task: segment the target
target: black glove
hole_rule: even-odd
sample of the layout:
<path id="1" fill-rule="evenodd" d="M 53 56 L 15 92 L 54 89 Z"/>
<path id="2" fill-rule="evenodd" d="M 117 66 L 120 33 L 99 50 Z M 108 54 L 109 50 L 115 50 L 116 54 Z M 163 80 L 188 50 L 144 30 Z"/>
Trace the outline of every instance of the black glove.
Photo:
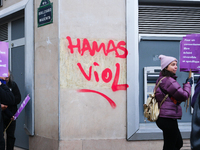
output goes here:
<path id="1" fill-rule="evenodd" d="M 189 82 L 192 87 L 193 81 L 192 76 L 191 78 L 187 78 L 186 81 L 187 84 Z"/>

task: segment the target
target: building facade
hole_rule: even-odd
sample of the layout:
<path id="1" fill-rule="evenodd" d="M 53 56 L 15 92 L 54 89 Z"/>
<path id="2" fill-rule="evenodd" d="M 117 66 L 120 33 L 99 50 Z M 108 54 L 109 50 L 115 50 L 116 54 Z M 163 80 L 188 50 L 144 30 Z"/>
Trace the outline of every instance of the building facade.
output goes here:
<path id="1" fill-rule="evenodd" d="M 162 1 L 162 3 L 158 0 L 128 0 L 124 1 L 120 0 L 100 1 L 82 0 L 2 0 L 0 10 L 0 41 L 5 41 L 9 42 L 10 58 L 10 68 L 13 73 L 15 81 L 20 85 L 20 91 L 24 97 L 29 94 L 31 99 L 17 121 L 16 138 L 16 146 L 26 149 L 35 150 L 48 149 L 57 150 L 132 150 L 161 150 L 163 144 L 162 137 L 162 133 L 154 123 L 147 122 L 143 116 L 143 105 L 146 94 L 150 93 L 157 74 L 154 70 L 159 70 L 160 62 L 158 58 L 159 54 L 173 55 L 175 57 L 179 58 L 179 43 L 183 36 L 192 33 L 198 33 L 199 29 L 199 23 L 198 19 L 199 15 L 198 7 L 200 1 Z M 191 121 L 192 109 L 186 112 L 182 103 L 183 113 L 183 118 L 179 122 L 180 129 L 184 139 L 184 144 L 189 148 L 189 139 L 191 128 Z M 183 83 L 187 77 L 188 73 L 178 72 L 178 82 Z M 150 78 L 149 74 L 153 74 L 155 78 Z"/>

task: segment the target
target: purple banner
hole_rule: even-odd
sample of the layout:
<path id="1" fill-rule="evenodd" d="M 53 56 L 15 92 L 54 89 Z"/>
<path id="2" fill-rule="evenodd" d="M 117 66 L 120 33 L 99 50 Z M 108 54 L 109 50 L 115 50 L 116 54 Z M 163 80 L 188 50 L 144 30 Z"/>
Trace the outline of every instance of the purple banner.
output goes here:
<path id="1" fill-rule="evenodd" d="M 180 40 L 180 71 L 184 71 L 187 72 L 191 70 L 193 72 L 200 72 L 200 34 L 191 34 L 184 36 L 181 42 Z"/>
<path id="2" fill-rule="evenodd" d="M 14 120 L 16 120 L 19 115 L 26 105 L 30 99 L 29 95 L 27 95 L 23 102 L 21 104 L 19 108 L 15 114 L 14 116 Z"/>
<path id="3" fill-rule="evenodd" d="M 8 77 L 8 47 L 9 47 L 7 42 L 1 42 L 0 40 L 0 77 Z"/>

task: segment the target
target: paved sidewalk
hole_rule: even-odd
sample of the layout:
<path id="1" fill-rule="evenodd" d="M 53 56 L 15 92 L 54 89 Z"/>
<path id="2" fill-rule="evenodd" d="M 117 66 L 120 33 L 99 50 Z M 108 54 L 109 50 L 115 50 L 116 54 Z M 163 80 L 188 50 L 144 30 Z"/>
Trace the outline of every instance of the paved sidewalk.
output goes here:
<path id="1" fill-rule="evenodd" d="M 14 147 L 14 150 L 25 150 L 23 149 L 18 147 Z"/>

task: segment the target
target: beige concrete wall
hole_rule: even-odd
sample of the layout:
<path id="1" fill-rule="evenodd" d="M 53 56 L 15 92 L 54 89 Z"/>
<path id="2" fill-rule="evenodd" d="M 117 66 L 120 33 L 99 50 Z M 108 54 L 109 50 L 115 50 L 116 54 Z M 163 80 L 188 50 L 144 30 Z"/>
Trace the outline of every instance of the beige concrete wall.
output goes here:
<path id="1" fill-rule="evenodd" d="M 162 150 L 163 145 L 163 141 L 157 140 L 159 141 L 136 141 L 128 142 L 124 139 L 106 139 L 104 140 L 81 140 L 65 141 L 61 141 L 60 144 L 60 149 L 58 150 Z M 183 148 L 182 146 L 181 150 L 191 150 L 190 145 L 190 141 L 188 140 L 183 140 Z"/>
<path id="2" fill-rule="evenodd" d="M 117 58 L 115 50 L 106 55 L 102 50 L 92 55 L 87 49 L 82 56 L 75 48 L 73 54 L 69 47 L 71 38 L 73 46 L 77 44 L 77 40 L 80 40 L 80 49 L 92 48 L 94 40 L 99 45 L 103 43 L 107 49 L 111 49 L 117 46 L 120 42 L 125 42 L 125 1 L 121 0 L 116 0 L 106 1 L 108 0 L 97 1 L 85 0 L 81 2 L 78 0 L 61 0 L 60 7 L 60 89 L 60 141 L 59 149 L 88 149 L 82 147 L 82 142 L 85 141 L 88 145 L 92 144 L 101 146 L 102 140 L 108 147 L 112 146 L 105 139 L 118 143 L 118 139 L 124 143 L 126 143 L 126 90 L 120 90 L 114 91 L 112 88 L 113 81 L 116 80 L 115 75 L 119 77 L 118 84 L 126 84 L 126 58 Z M 112 74 L 107 73 L 102 76 L 102 72 L 107 68 Z M 116 64 L 119 64 L 120 68 L 119 74 L 116 75 L 117 69 Z M 95 78 L 94 74 L 95 70 L 99 77 L 99 81 Z M 88 92 L 78 92 L 83 89 L 92 90 Z M 122 55 L 124 52 L 118 48 L 117 51 Z M 103 77 L 107 79 L 111 76 L 111 80 L 105 81 Z M 109 103 L 110 99 L 116 106 L 116 107 Z M 91 78 L 89 74 L 90 70 L 91 66 Z M 111 41 L 112 46 L 108 46 Z M 101 95 L 107 96 L 107 99 Z M 81 66 L 83 70 L 81 72 Z"/>
<path id="3" fill-rule="evenodd" d="M 59 78 L 58 77 L 58 66 L 59 62 L 58 57 L 59 51 L 58 44 L 59 46 L 58 39 L 58 0 L 51 0 L 53 3 L 53 23 L 51 24 L 40 27 L 38 27 L 37 20 L 37 9 L 40 6 L 41 0 L 35 0 L 35 41 L 35 136 L 29 138 L 29 148 L 35 150 L 40 150 L 46 147 L 46 149 L 54 149 L 58 148 L 58 116 L 59 118 L 58 109 L 58 99 L 59 95 L 58 90 L 59 89 L 58 82 Z"/>
<path id="4" fill-rule="evenodd" d="M 126 58 L 118 58 L 116 51 L 112 51 L 114 48 L 122 56 L 125 46 L 118 44 L 126 42 L 125 23 L 125 1 L 121 0 L 99 1 L 86 0 L 82 1 L 76 0 L 60 0 L 59 11 L 58 8 L 58 1 L 52 0 L 54 8 L 54 23 L 40 28 L 37 27 L 37 19 L 35 16 L 35 136 L 30 138 L 30 143 L 29 148 L 35 150 L 46 149 L 53 150 L 57 149 L 62 150 L 127 150 L 158 150 L 162 149 L 163 141 L 126 141 L 126 90 L 115 90 L 112 86 L 115 80 L 119 86 L 126 84 Z M 94 40 L 98 45 L 102 44 L 112 52 L 105 54 L 102 50 L 93 55 L 87 50 L 81 56 L 82 48 L 88 49 L 92 47 Z M 75 46 L 80 39 L 80 54 L 75 47 L 74 52 L 70 51 L 70 38 L 73 44 Z M 41 1 L 35 0 L 35 12 Z M 98 73 L 99 81 L 95 77 Z M 117 67 L 120 70 L 117 75 Z M 83 88 L 89 90 L 84 92 Z M 102 77 L 102 72 L 106 73 Z M 109 47 L 109 42 L 112 45 Z"/>
<path id="5" fill-rule="evenodd" d="M 128 142 L 124 139 L 106 139 L 104 140 L 85 140 L 67 141 L 66 142 L 62 141 L 60 143 L 60 149 L 58 150 L 161 150 L 162 148 L 162 144 L 164 144 L 160 141 L 144 141 L 132 142 Z"/>
<path id="6" fill-rule="evenodd" d="M 0 7 L 0 11 L 4 9 L 17 3 L 21 1 L 24 1 L 22 0 L 3 0 L 3 7 Z"/>

